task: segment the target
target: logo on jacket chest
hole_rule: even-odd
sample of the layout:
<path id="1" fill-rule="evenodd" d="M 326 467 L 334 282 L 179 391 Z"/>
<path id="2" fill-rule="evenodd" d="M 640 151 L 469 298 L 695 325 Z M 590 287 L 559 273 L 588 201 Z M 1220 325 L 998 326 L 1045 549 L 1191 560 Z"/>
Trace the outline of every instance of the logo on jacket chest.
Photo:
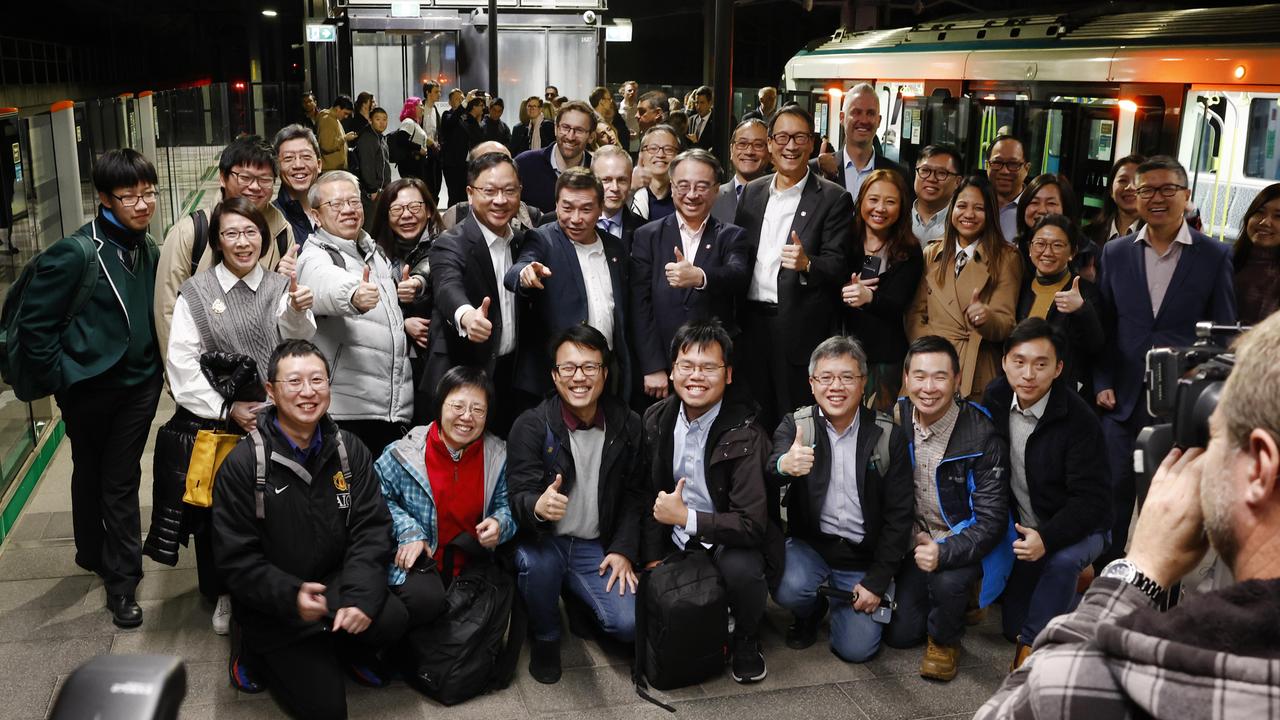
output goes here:
<path id="1" fill-rule="evenodd" d="M 332 478 L 332 482 L 336 490 L 338 490 L 336 497 L 337 504 L 340 509 L 346 510 L 350 508 L 351 500 L 348 485 L 345 474 L 341 471 L 337 471 Z"/>

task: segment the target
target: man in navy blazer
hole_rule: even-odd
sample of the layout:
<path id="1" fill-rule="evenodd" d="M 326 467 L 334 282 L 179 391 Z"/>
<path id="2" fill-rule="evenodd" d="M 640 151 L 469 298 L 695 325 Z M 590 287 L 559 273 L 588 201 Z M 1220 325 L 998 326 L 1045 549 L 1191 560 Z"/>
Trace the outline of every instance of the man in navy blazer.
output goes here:
<path id="1" fill-rule="evenodd" d="M 554 123 L 555 143 L 538 150 L 526 150 L 515 157 L 522 184 L 522 198 L 527 204 L 538 208 L 544 212 L 551 212 L 556 204 L 556 180 L 566 170 L 573 167 L 591 167 L 591 154 L 585 151 L 595 127 L 594 111 L 582 101 L 565 102 L 556 113 Z"/>
<path id="2" fill-rule="evenodd" d="M 670 344 L 678 329 L 687 322 L 719 318 L 735 336 L 734 317 L 735 303 L 744 298 L 750 278 L 748 250 L 743 229 L 710 216 L 721 168 L 713 154 L 698 148 L 678 154 L 669 167 L 676 213 L 637 229 L 631 247 L 631 320 L 636 362 L 643 377 L 643 392 L 656 400 L 666 397 L 668 390 Z"/>
<path id="3" fill-rule="evenodd" d="M 608 372 L 618 397 L 626 397 L 629 390 L 630 356 L 627 340 L 626 312 L 627 292 L 627 256 L 620 240 L 596 229 L 605 195 L 600 181 L 585 168 L 571 168 L 562 172 L 555 185 L 557 223 L 544 225 L 528 233 L 517 260 L 505 274 L 504 287 L 531 301 L 522 323 L 521 346 L 531 349 L 518 355 L 515 388 L 541 396 L 552 389 L 552 354 L 537 349 L 564 329 L 581 323 L 593 326 L 606 337 L 616 365 Z"/>
<path id="4" fill-rule="evenodd" d="M 1132 457 L 1137 434 L 1153 421 L 1147 410 L 1144 389 L 1145 355 L 1151 348 L 1161 346 L 1182 347 L 1194 343 L 1196 322 L 1236 323 L 1236 313 L 1230 248 L 1189 227 L 1183 217 L 1190 195 L 1186 171 L 1173 157 L 1157 156 L 1140 165 L 1137 172 L 1138 212 L 1147 225 L 1136 233 L 1113 240 L 1102 247 L 1098 288 L 1114 322 L 1108 331 L 1111 350 L 1095 366 L 1096 403 L 1104 410 L 1103 427 L 1115 490 L 1115 514 L 1110 548 L 1094 563 L 1097 568 L 1123 555 L 1135 499 Z"/>

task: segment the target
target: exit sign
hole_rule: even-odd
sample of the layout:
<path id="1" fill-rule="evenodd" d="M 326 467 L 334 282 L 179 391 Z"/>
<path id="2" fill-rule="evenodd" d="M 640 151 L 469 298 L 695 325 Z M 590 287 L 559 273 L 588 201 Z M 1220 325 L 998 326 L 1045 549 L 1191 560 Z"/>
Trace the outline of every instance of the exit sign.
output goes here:
<path id="1" fill-rule="evenodd" d="M 336 27 L 324 24 L 308 24 L 306 27 L 307 42 L 336 42 Z"/>

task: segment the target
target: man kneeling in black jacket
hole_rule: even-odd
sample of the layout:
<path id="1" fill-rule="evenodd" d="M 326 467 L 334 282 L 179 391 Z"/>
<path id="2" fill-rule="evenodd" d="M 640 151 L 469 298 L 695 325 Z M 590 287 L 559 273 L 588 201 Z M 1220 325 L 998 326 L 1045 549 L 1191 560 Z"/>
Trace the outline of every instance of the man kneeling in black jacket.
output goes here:
<path id="1" fill-rule="evenodd" d="M 287 713 L 304 718 L 345 718 L 347 714 L 343 675 L 344 666 L 359 683 L 379 687 L 386 683 L 372 669 L 376 653 L 403 635 L 408 613 L 398 598 L 388 593 L 385 570 L 393 554 L 391 518 L 372 470 L 371 455 L 357 437 L 339 428 L 326 414 L 330 403 L 329 366 L 321 351 L 307 340 L 282 342 L 272 355 L 265 389 L 274 406 L 258 414 L 256 430 L 236 446 L 220 468 L 215 485 L 213 511 L 215 560 L 231 591 L 234 620 L 239 631 L 238 650 L 233 629 L 232 683 L 244 691 L 259 691 L 261 687 L 245 678 L 244 665 L 261 674 Z"/>

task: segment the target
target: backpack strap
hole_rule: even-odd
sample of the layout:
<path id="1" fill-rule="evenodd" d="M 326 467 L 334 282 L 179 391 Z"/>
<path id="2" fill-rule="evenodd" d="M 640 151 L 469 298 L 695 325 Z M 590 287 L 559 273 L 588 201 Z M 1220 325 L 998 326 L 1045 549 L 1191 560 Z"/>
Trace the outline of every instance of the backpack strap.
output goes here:
<path id="1" fill-rule="evenodd" d="M 891 459 L 889 446 L 891 432 L 895 425 L 891 416 L 883 412 L 876 412 L 875 424 L 880 428 L 881 432 L 870 460 L 871 463 L 882 476 L 885 472 Z"/>
<path id="2" fill-rule="evenodd" d="M 204 210 L 200 209 L 190 214 L 193 224 L 195 234 L 191 253 L 190 270 L 190 276 L 195 275 L 208 244 L 208 219 Z"/>
<path id="3" fill-rule="evenodd" d="M 265 520 L 265 495 L 267 468 L 264 443 L 259 431 L 256 427 L 248 434 L 254 447 L 255 461 L 255 518 L 260 521 Z"/>
<path id="4" fill-rule="evenodd" d="M 63 321 L 64 326 L 70 323 L 72 319 L 82 311 L 91 297 L 96 287 L 99 273 L 100 261 L 96 246 L 93 241 L 78 234 L 71 235 L 80 243 L 87 259 L 81 278 Z"/>
<path id="5" fill-rule="evenodd" d="M 814 406 L 810 405 L 797 409 L 792 415 L 798 430 L 803 430 L 805 440 L 811 445 L 815 442 L 816 434 L 816 424 L 814 418 Z"/>
<path id="6" fill-rule="evenodd" d="M 281 257 L 287 254 L 289 246 L 288 230 L 290 226 L 286 225 L 276 236 L 276 242 L 278 251 Z"/>
<path id="7" fill-rule="evenodd" d="M 350 492 L 351 484 L 353 479 L 347 449 L 343 439 L 341 430 L 339 430 L 337 436 L 337 446 L 340 462 L 340 466 L 348 492 Z M 345 525 L 350 528 L 351 504 L 349 501 L 346 510 Z"/>

